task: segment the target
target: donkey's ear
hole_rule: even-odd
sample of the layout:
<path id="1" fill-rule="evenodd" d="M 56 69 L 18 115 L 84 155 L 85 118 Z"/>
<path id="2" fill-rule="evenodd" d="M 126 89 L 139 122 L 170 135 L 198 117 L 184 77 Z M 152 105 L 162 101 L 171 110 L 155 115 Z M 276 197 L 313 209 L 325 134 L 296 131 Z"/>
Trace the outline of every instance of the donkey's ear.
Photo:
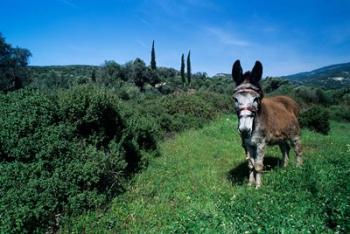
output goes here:
<path id="1" fill-rule="evenodd" d="M 256 83 L 259 82 L 262 77 L 263 69 L 262 65 L 260 61 L 256 61 L 256 62 L 252 70 L 251 75 L 251 81 L 252 83 Z"/>
<path id="2" fill-rule="evenodd" d="M 242 72 L 243 74 L 242 68 L 240 62 L 240 60 L 236 60 L 233 65 L 232 72 L 232 77 L 236 84 L 236 86 L 240 85 L 243 81 L 243 76 Z"/>

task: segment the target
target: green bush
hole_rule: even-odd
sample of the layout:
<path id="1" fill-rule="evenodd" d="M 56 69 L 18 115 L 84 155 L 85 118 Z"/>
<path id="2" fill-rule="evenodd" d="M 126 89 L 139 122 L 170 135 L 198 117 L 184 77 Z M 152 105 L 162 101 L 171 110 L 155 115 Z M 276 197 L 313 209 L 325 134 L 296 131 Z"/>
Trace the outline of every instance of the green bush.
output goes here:
<path id="1" fill-rule="evenodd" d="M 212 93 L 198 93 L 190 95 L 191 94 L 171 95 L 166 97 L 162 99 L 160 104 L 163 109 L 163 113 L 158 116 L 161 128 L 164 129 L 168 132 L 176 132 L 181 131 L 185 129 L 202 127 L 206 123 L 210 120 L 214 119 L 218 114 L 224 112 L 230 106 L 226 103 L 229 98 L 222 98 L 222 97 Z"/>
<path id="2" fill-rule="evenodd" d="M 277 78 L 270 77 L 268 78 L 263 80 L 262 83 L 263 89 L 265 93 L 270 93 L 280 88 L 281 86 L 286 85 L 290 85 L 290 82 L 288 80 Z"/>
<path id="3" fill-rule="evenodd" d="M 231 97 L 228 95 L 224 95 L 216 93 L 210 92 L 199 92 L 198 94 L 204 101 L 209 103 L 215 108 L 215 112 L 218 113 L 233 113 L 234 109 L 234 104 Z"/>
<path id="4" fill-rule="evenodd" d="M 213 119 L 215 116 L 216 112 L 213 106 L 209 103 L 201 98 L 200 96 L 196 95 L 180 95 L 176 96 L 172 96 L 171 98 L 163 99 L 163 105 L 169 114 L 173 115 L 176 114 L 184 114 L 202 119 Z"/>
<path id="5" fill-rule="evenodd" d="M 126 100 L 134 100 L 138 98 L 142 94 L 136 86 L 128 83 L 124 83 L 124 84 L 118 91 L 118 95 L 121 99 Z"/>
<path id="6" fill-rule="evenodd" d="M 331 106 L 330 108 L 331 118 L 335 120 L 345 121 L 349 121 L 350 123 L 350 106 L 343 105 L 340 105 L 336 106 Z"/>
<path id="7" fill-rule="evenodd" d="M 328 134 L 329 130 L 330 130 L 329 115 L 328 111 L 323 108 L 319 106 L 315 106 L 301 113 L 300 118 L 299 120 L 302 127 L 305 127 L 311 130 L 324 134 Z"/>
<path id="8" fill-rule="evenodd" d="M 150 119 L 146 119 L 138 114 L 126 109 L 112 93 L 100 88 L 89 86 L 79 86 L 72 89 L 60 92 L 56 95 L 50 96 L 41 92 L 30 90 L 26 90 L 0 95 L 0 154 L 1 158 L 0 165 L 0 232 L 9 233 L 20 232 L 24 233 L 43 232 L 49 228 L 55 228 L 61 220 L 71 215 L 78 215 L 88 209 L 101 207 L 116 194 L 124 190 L 125 181 L 129 175 L 147 162 L 148 152 L 157 152 L 156 136 L 157 132 L 156 124 Z"/>
<path id="9" fill-rule="evenodd" d="M 178 132 L 185 129 L 202 127 L 204 124 L 213 119 L 220 113 L 229 112 L 232 108 L 230 97 L 209 92 L 203 92 L 192 94 L 184 93 L 163 96 L 152 96 L 148 95 L 144 100 L 139 99 L 137 104 L 132 105 L 133 111 L 138 111 L 142 115 L 147 116 L 147 118 L 152 118 L 159 126 L 163 135 L 169 133 Z M 128 103 L 129 107 L 131 104 Z"/>

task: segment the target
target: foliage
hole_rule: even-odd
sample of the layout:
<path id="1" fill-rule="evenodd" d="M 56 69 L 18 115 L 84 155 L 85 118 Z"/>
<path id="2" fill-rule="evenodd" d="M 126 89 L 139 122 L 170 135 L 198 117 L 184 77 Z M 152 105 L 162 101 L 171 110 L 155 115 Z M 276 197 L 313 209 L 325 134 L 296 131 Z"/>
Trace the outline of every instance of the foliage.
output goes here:
<path id="1" fill-rule="evenodd" d="M 334 105 L 329 108 L 330 117 L 335 120 L 340 121 L 346 121 L 350 122 L 350 105 Z"/>
<path id="2" fill-rule="evenodd" d="M 193 94 L 187 93 L 183 93 L 175 95 L 169 95 L 161 98 L 157 97 L 143 101 L 139 107 L 140 111 L 144 114 L 154 118 L 156 122 L 158 122 L 160 127 L 165 134 L 169 133 L 182 131 L 186 129 L 202 127 L 206 123 L 219 115 L 219 113 L 224 113 L 231 110 L 231 100 L 226 96 L 221 95 L 209 92 L 199 92 Z"/>
<path id="3" fill-rule="evenodd" d="M 269 93 L 274 91 L 281 87 L 282 85 L 286 85 L 290 83 L 288 80 L 281 79 L 277 78 L 269 77 L 263 81 L 263 88 L 264 92 Z"/>
<path id="4" fill-rule="evenodd" d="M 113 60 L 108 60 L 110 61 L 105 61 L 105 62 L 102 68 L 101 81 L 103 83 L 107 85 L 115 83 L 116 81 L 120 79 L 125 81 L 126 79 L 122 66 Z"/>
<path id="5" fill-rule="evenodd" d="M 184 85 L 186 83 L 185 76 L 185 65 L 184 58 L 184 54 L 182 54 L 181 59 L 181 69 L 180 67 L 181 78 Z"/>
<path id="6" fill-rule="evenodd" d="M 321 107 L 317 106 L 315 106 L 301 113 L 299 120 L 302 127 L 305 127 L 311 130 L 324 134 L 328 134 L 328 133 L 330 129 L 329 119 L 329 115 L 328 111 Z"/>
<path id="7" fill-rule="evenodd" d="M 187 57 L 187 81 L 190 86 L 191 83 L 192 76 L 191 67 L 191 63 L 190 52 L 189 50 Z"/>
<path id="8" fill-rule="evenodd" d="M 48 89 L 55 89 L 68 88 L 76 84 L 83 84 L 93 80 L 91 80 L 93 71 L 95 71 L 96 75 L 96 81 L 101 82 L 98 78 L 99 78 L 99 73 L 101 73 L 101 68 L 97 66 L 79 65 L 72 65 L 70 66 L 29 66 L 28 68 L 31 82 L 26 86 L 43 90 Z"/>
<path id="9" fill-rule="evenodd" d="M 49 228 L 54 229 L 59 222 L 71 215 L 77 215 L 89 209 L 101 207 L 114 196 L 124 190 L 125 182 L 128 176 L 147 163 L 148 153 L 156 152 L 158 135 L 157 125 L 150 119 L 145 118 L 123 106 L 115 96 L 106 90 L 91 86 L 79 86 L 67 91 L 61 91 L 56 95 L 52 96 L 38 91 L 26 90 L 0 95 L 1 102 L 0 121 L 0 153 L 1 157 L 0 166 L 0 179 L 1 183 L 0 194 L 0 212 L 1 216 L 0 227 L 1 232 L 9 233 L 14 232 L 42 232 Z"/>
<path id="10" fill-rule="evenodd" d="M 27 72 L 26 67 L 28 64 L 28 60 L 31 55 L 30 51 L 27 49 L 17 47 L 13 48 L 10 44 L 6 43 L 5 39 L 0 33 L 0 90 L 15 90 L 20 88 L 23 86 L 23 82 L 27 76 Z"/>
<path id="11" fill-rule="evenodd" d="M 160 82 L 160 78 L 157 71 L 150 68 L 146 68 L 146 80 L 150 85 L 154 86 Z"/>
<path id="12" fill-rule="evenodd" d="M 152 70 L 156 70 L 157 66 L 156 65 L 156 59 L 155 52 L 154 43 L 154 39 L 152 43 L 151 57 L 151 61 L 150 66 Z"/>
<path id="13" fill-rule="evenodd" d="M 144 87 L 148 77 L 146 71 L 146 67 L 144 61 L 140 60 L 142 59 L 137 58 L 133 63 L 133 67 L 132 74 L 133 80 L 136 86 L 139 87 L 140 91 L 144 91 Z"/>
<path id="14" fill-rule="evenodd" d="M 122 99 L 127 101 L 130 100 L 137 100 L 141 98 L 143 96 L 139 89 L 135 85 L 128 83 L 124 83 L 116 92 L 118 96 Z"/>
<path id="15" fill-rule="evenodd" d="M 301 86 L 302 87 L 298 87 L 295 91 L 295 95 L 300 99 L 306 103 L 311 103 L 323 105 L 327 105 L 331 103 L 332 101 L 330 97 L 321 89 L 317 88 L 313 88 Z"/>
<path id="16" fill-rule="evenodd" d="M 91 74 L 91 80 L 92 82 L 96 82 L 96 70 L 94 69 Z"/>
<path id="17" fill-rule="evenodd" d="M 171 79 L 175 78 L 178 73 L 178 71 L 177 70 L 173 68 L 161 67 L 157 67 L 157 73 L 160 78 L 167 79 Z"/>
<path id="18" fill-rule="evenodd" d="M 35 90 L 25 90 L 0 95 L 1 106 L 0 117 L 0 146 L 1 166 L 0 179 L 2 186 L 0 190 L 1 218 L 0 228 L 2 232 L 41 232 L 49 229 L 54 231 L 61 222 L 68 222 L 71 216 L 75 216 L 92 209 L 97 209 L 107 205 L 109 200 L 124 190 L 127 179 L 141 168 L 147 165 L 151 154 L 157 154 L 157 147 L 160 137 L 169 133 L 181 131 L 185 129 L 201 127 L 224 111 L 230 111 L 232 101 L 226 96 L 208 92 L 186 93 L 159 98 L 160 93 L 155 96 L 139 92 L 135 86 L 125 84 L 122 91 L 116 94 L 129 102 L 122 102 L 111 90 L 93 85 L 81 85 L 57 91 L 50 95 L 46 92 Z"/>

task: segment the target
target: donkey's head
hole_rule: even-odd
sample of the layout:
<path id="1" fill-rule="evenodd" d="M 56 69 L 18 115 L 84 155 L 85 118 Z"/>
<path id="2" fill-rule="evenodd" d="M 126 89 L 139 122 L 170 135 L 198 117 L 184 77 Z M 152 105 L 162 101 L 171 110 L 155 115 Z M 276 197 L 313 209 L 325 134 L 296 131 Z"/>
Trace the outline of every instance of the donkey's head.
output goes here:
<path id="1" fill-rule="evenodd" d="M 254 130 L 254 120 L 260 109 L 261 100 L 263 97 L 262 89 L 259 83 L 260 79 L 261 79 L 263 70 L 262 64 L 257 60 L 252 70 L 247 72 L 243 73 L 241 65 L 239 59 L 233 64 L 232 75 L 233 80 L 236 84 L 236 88 L 234 90 L 233 98 L 235 102 L 235 108 L 239 121 L 238 130 L 243 137 L 249 137 Z"/>

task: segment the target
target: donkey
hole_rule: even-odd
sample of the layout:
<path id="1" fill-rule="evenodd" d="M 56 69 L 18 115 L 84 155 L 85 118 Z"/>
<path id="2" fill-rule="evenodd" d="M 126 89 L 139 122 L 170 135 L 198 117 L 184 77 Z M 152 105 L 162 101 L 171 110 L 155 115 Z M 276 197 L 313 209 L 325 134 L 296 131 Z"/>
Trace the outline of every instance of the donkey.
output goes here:
<path id="1" fill-rule="evenodd" d="M 294 148 L 298 165 L 302 165 L 302 155 L 300 135 L 300 129 L 298 121 L 299 108 L 296 102 L 292 99 L 286 96 L 278 96 L 265 98 L 259 82 L 262 76 L 263 70 L 262 64 L 257 60 L 252 70 L 243 74 L 241 65 L 239 59 L 233 64 L 232 73 L 232 77 L 236 85 L 233 96 L 235 103 L 235 110 L 239 121 L 238 128 L 248 163 L 249 173 L 249 185 L 256 185 L 256 189 L 262 185 L 262 174 L 264 167 L 263 163 L 265 147 L 267 145 L 279 145 L 281 151 L 284 158 L 284 166 L 287 166 L 289 157 L 290 145 Z"/>

